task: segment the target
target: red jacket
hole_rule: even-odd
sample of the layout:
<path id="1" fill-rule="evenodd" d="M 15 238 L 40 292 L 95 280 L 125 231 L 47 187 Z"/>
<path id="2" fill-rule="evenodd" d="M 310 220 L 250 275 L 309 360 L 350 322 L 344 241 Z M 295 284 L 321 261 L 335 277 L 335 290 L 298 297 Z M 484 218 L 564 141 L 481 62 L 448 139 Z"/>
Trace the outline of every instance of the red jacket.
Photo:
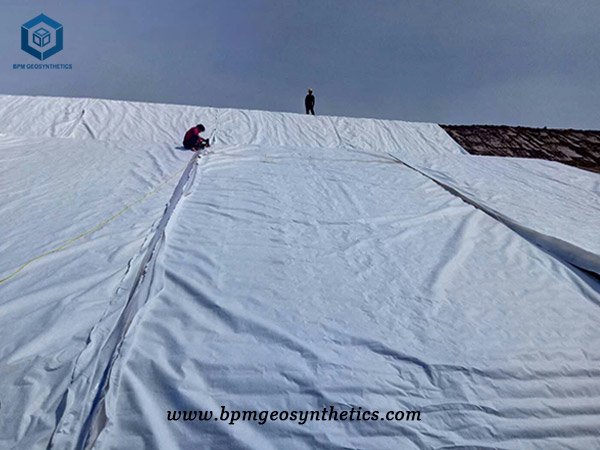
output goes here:
<path id="1" fill-rule="evenodd" d="M 200 137 L 200 132 L 198 128 L 194 127 L 189 130 L 185 134 L 183 143 L 184 147 L 193 147 L 197 145 L 199 141 Z"/>

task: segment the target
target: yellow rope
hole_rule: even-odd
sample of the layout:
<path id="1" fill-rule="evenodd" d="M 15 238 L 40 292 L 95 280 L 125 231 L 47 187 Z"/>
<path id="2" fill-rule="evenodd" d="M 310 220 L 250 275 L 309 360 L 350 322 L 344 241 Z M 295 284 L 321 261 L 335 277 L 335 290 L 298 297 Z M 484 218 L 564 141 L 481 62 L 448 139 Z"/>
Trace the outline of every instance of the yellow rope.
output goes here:
<path id="1" fill-rule="evenodd" d="M 161 188 L 176 176 L 181 174 L 186 169 L 184 168 L 171 175 L 154 189 L 150 191 L 135 201 L 127 205 L 117 212 L 97 225 L 66 241 L 57 247 L 39 255 L 27 261 L 21 265 L 13 272 L 0 280 L 0 285 L 11 279 L 28 266 L 39 259 L 63 250 L 79 240 L 99 230 L 126 212 L 134 206 L 144 201 L 144 200 L 158 192 Z"/>

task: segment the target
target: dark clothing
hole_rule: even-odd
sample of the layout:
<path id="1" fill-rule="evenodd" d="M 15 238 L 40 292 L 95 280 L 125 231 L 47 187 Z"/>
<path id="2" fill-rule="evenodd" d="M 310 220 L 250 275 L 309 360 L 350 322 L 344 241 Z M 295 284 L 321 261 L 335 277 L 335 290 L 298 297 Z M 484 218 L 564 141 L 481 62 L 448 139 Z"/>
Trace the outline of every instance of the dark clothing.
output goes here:
<path id="1" fill-rule="evenodd" d="M 196 126 L 186 132 L 183 143 L 184 148 L 196 150 L 200 148 L 204 148 L 209 142 L 200 136 L 200 131 Z"/>
<path id="2" fill-rule="evenodd" d="M 314 95 L 312 94 L 307 94 L 305 98 L 305 102 L 306 114 L 310 114 L 315 115 L 314 111 L 315 99 Z"/>

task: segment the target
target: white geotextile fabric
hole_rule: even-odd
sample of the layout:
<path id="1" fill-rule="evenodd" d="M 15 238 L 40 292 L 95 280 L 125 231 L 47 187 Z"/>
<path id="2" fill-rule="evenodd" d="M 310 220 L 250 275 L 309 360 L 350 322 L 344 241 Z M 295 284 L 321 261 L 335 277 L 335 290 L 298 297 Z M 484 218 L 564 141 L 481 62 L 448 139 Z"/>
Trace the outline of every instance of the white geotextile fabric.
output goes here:
<path id="1" fill-rule="evenodd" d="M 600 240 L 598 230 L 600 203 L 600 177 L 596 174 L 545 161 L 470 156 L 436 124 L 324 116 L 311 117 L 296 114 L 105 100 L 16 96 L 2 95 L 0 99 L 0 132 L 58 137 L 89 138 L 111 141 L 120 140 L 172 145 L 181 141 L 181 132 L 197 121 L 202 121 L 209 130 L 219 129 L 218 139 L 221 145 L 307 146 L 313 148 L 354 148 L 393 155 L 457 191 L 466 198 L 513 226 L 530 239 L 568 262 L 600 274 Z"/>
<path id="2" fill-rule="evenodd" d="M 539 160 L 485 156 L 460 156 L 444 157 L 432 156 L 420 161 L 415 165 L 420 171 L 508 225 L 529 240 L 545 249 L 555 256 L 576 266 L 600 275 L 600 175 L 555 162 Z"/>
<path id="3" fill-rule="evenodd" d="M 74 379 L 80 377 L 94 362 L 79 357 L 87 346 L 93 328 L 100 335 L 106 334 L 100 319 L 106 316 L 108 324 L 118 315 L 136 270 L 137 261 L 154 227 L 159 220 L 189 154 L 166 146 L 108 145 L 102 141 L 49 138 L 6 137 L 0 137 L 0 280 L 0 403 L 0 448 L 44 448 L 54 427 L 64 394 Z"/>
<path id="4" fill-rule="evenodd" d="M 600 391 L 599 282 L 570 264 L 597 272 L 598 175 L 551 163 L 468 156 L 438 125 L 99 100 L 0 96 L 0 280 L 32 261 L 0 286 L 0 448 L 28 448 L 79 448 L 88 436 L 98 449 L 234 447 L 255 448 L 424 448 L 463 446 L 503 448 L 593 448 L 600 445 Z M 312 410 L 324 407 L 422 410 L 420 422 L 312 422 L 302 425 L 286 422 L 224 424 L 167 421 L 166 410 L 219 409 L 220 405 L 241 410 Z M 214 153 L 200 159 L 188 179 L 181 178 L 191 154 L 178 148 L 183 131 L 200 120 L 215 137 Z M 158 227 L 176 185 L 184 189 L 165 228 Z M 153 255 L 140 284 L 135 283 L 146 255 Z"/>

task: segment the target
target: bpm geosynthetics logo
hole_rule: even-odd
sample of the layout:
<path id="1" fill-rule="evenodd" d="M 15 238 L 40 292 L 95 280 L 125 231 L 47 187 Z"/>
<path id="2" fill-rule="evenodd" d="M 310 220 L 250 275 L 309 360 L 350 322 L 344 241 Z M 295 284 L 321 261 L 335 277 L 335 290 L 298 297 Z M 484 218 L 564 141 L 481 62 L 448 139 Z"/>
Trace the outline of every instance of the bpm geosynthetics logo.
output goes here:
<path id="1" fill-rule="evenodd" d="M 43 14 L 42 13 L 21 26 L 21 49 L 40 60 L 44 60 L 59 52 L 63 49 L 63 26 L 58 22 Z"/>
<path id="2" fill-rule="evenodd" d="M 63 50 L 64 33 L 62 24 L 52 19 L 44 14 L 41 14 L 36 17 L 21 25 L 21 49 L 25 52 L 41 61 L 44 61 L 59 52 Z M 31 63 L 19 63 L 13 65 L 13 69 L 18 70 L 72 70 L 73 64 Z"/>

